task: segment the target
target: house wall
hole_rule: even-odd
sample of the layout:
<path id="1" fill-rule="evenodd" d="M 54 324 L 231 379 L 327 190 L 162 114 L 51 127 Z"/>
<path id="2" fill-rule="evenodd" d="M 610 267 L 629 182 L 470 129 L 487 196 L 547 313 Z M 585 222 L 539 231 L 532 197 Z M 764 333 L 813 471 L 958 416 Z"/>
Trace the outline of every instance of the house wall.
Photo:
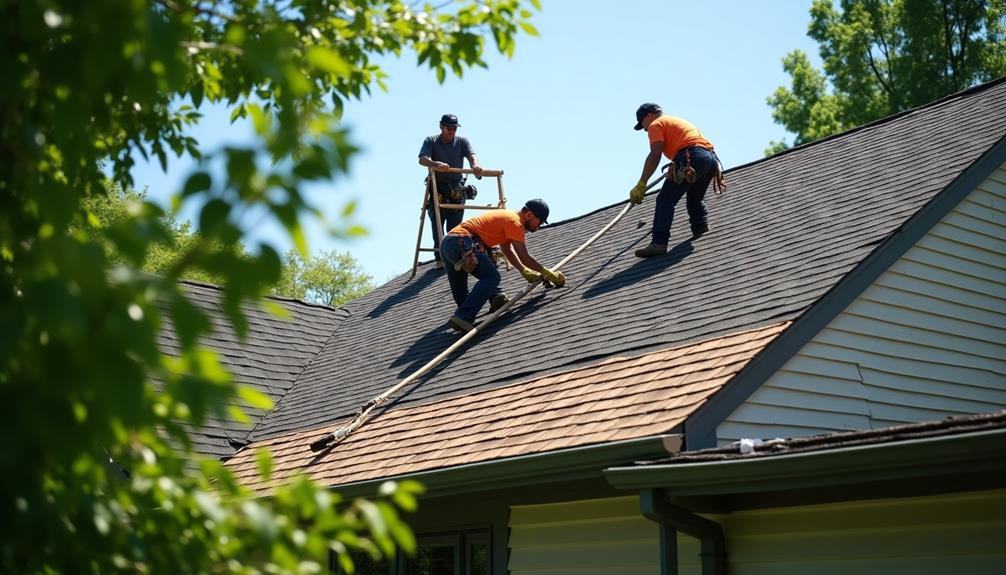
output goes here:
<path id="1" fill-rule="evenodd" d="M 995 411 L 1006 406 L 1006 168 L 1004 163 L 812 340 L 742 404 L 716 430 L 720 446 L 744 437 L 762 438 L 799 436 L 840 430 L 865 429 L 940 418 L 950 415 Z"/>
<path id="2" fill-rule="evenodd" d="M 739 512 L 720 517 L 727 539 L 729 570 L 730 575 L 863 574 L 903 575 L 923 573 L 934 575 L 1001 573 L 1006 559 L 1006 489 L 940 496 L 866 501 Z"/>
<path id="3" fill-rule="evenodd" d="M 656 575 L 660 574 L 658 525 L 640 515 L 638 496 L 612 498 L 539 505 L 512 506 L 510 516 L 510 548 L 509 569 L 510 575 L 573 575 L 578 574 L 601 575 Z M 683 574 L 699 574 L 698 558 L 699 546 L 696 540 L 679 534 L 678 544 Z"/>
<path id="4" fill-rule="evenodd" d="M 728 572 L 732 575 L 863 574 L 867 575 L 999 573 L 1006 561 L 1006 489 L 933 496 L 859 501 L 747 511 L 708 517 L 722 525 L 727 541 Z M 640 515 L 636 496 L 510 508 L 509 569 L 510 575 L 637 574 L 659 575 L 658 526 Z M 679 574 L 699 575 L 698 541 L 679 533 Z"/>

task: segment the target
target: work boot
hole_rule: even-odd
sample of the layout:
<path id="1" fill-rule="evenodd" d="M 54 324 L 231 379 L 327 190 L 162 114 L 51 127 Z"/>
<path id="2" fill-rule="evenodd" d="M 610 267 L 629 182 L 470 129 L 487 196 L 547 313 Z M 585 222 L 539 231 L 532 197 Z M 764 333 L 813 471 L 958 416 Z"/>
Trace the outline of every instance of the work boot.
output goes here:
<path id="1" fill-rule="evenodd" d="M 460 332 L 465 333 L 469 332 L 475 329 L 473 324 L 460 318 L 455 315 L 452 315 L 448 322 L 449 326 L 455 330 Z"/>
<path id="2" fill-rule="evenodd" d="M 641 258 L 645 258 L 667 254 L 667 245 L 663 244 L 651 243 L 647 246 L 635 251 L 635 255 Z"/>
<path id="3" fill-rule="evenodd" d="M 436 260 L 435 263 L 435 269 L 444 269 L 444 264 L 442 260 Z"/>
<path id="4" fill-rule="evenodd" d="M 708 224 L 699 224 L 701 225 L 691 227 L 692 234 L 692 238 L 696 238 L 704 234 L 710 230 Z"/>
<path id="5" fill-rule="evenodd" d="M 509 300 L 507 294 L 501 292 L 493 296 L 490 301 L 489 313 L 493 313 L 505 305 Z"/>

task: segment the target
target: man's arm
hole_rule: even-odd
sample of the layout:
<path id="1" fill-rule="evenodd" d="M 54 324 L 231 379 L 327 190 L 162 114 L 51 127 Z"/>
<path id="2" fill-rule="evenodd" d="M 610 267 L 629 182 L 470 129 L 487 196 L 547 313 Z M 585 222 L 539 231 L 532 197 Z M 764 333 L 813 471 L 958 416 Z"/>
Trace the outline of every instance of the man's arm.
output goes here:
<path id="1" fill-rule="evenodd" d="M 447 169 L 450 167 L 447 163 L 433 160 L 427 156 L 419 156 L 419 164 L 425 167 L 431 167 L 435 170 Z"/>
<path id="2" fill-rule="evenodd" d="M 566 279 L 563 273 L 546 268 L 536 261 L 527 251 L 524 242 L 512 241 L 502 249 L 505 255 L 512 251 L 513 260 L 510 255 L 507 255 L 508 260 L 521 271 L 522 276 L 530 283 L 536 283 L 545 279 L 552 287 L 562 287 L 566 284 Z"/>
<path id="3" fill-rule="evenodd" d="M 646 157 L 639 182 L 644 184 L 647 183 L 659 164 L 664 145 L 664 141 L 658 141 L 656 142 L 651 142 L 651 148 L 649 153 Z"/>
<path id="4" fill-rule="evenodd" d="M 434 168 L 435 170 L 449 168 L 449 165 L 444 162 L 436 161 L 432 159 L 433 142 L 431 138 L 424 139 L 424 141 L 420 151 L 418 161 L 421 166 Z"/>
<path id="5" fill-rule="evenodd" d="M 479 164 L 476 156 L 474 153 L 470 153 L 467 157 L 470 166 L 476 176 L 481 176 L 483 172 L 483 168 Z"/>
<path id="6" fill-rule="evenodd" d="M 516 241 L 513 240 L 508 243 L 501 246 L 503 252 L 508 261 L 515 267 L 521 270 L 528 268 L 541 273 L 545 268 L 538 263 L 528 252 L 524 242 Z"/>

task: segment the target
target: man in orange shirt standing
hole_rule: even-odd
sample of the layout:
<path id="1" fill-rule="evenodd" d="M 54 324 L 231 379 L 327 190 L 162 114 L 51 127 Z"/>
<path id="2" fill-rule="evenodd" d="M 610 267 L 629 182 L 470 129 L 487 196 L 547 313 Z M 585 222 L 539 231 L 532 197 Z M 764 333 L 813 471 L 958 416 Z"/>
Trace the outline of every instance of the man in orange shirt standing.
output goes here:
<path id="1" fill-rule="evenodd" d="M 463 222 L 454 228 L 443 238 L 440 247 L 453 297 L 459 307 L 447 323 L 456 330 L 464 333 L 473 330 L 475 318 L 486 302 L 491 301 L 490 312 L 496 311 L 508 301 L 507 296 L 500 288 L 501 276 L 488 254 L 490 248 L 498 245 L 511 265 L 520 270 L 523 277 L 530 283 L 546 280 L 557 287 L 565 285 L 565 278 L 561 272 L 554 272 L 540 265 L 527 251 L 525 244 L 525 232 L 534 232 L 547 222 L 549 211 L 547 204 L 541 199 L 532 199 L 518 212 L 507 210 L 493 210 Z M 477 277 L 477 282 L 469 293 L 468 273 Z"/>
<path id="2" fill-rule="evenodd" d="M 650 144 L 650 151 L 645 160 L 640 180 L 630 191 L 630 201 L 634 204 L 642 203 L 647 182 L 658 166 L 662 154 L 674 162 L 656 199 L 655 212 L 652 230 L 652 242 L 647 246 L 635 251 L 635 256 L 643 258 L 666 254 L 675 207 L 682 196 L 686 196 L 686 206 L 693 239 L 708 231 L 707 212 L 704 202 L 704 196 L 711 181 L 719 172 L 719 163 L 712 144 L 704 138 L 695 126 L 683 119 L 665 115 L 659 105 L 652 103 L 644 103 L 637 109 L 635 130 L 646 130 Z"/>

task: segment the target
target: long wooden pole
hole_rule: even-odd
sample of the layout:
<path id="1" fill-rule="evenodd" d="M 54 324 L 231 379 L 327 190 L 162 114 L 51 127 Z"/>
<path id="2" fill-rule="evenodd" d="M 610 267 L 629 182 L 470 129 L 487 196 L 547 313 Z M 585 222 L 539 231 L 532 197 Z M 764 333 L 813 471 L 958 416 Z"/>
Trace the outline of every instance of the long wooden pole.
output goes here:
<path id="1" fill-rule="evenodd" d="M 350 423 L 327 434 L 310 444 L 311 450 L 316 452 L 344 439 L 366 422 L 374 408 L 389 401 L 392 396 L 434 367 L 478 334 L 484 332 L 491 323 L 521 299 L 541 286 L 542 282 L 527 286 L 500 308 L 488 316 L 473 330 L 465 334 L 457 341 L 431 360 L 397 384 L 370 400 Z M 628 203 L 615 218 L 557 264 L 552 270 L 558 270 L 582 252 L 622 219 L 633 206 Z M 646 187 L 648 191 L 665 177 L 667 172 L 665 172 Z"/>

